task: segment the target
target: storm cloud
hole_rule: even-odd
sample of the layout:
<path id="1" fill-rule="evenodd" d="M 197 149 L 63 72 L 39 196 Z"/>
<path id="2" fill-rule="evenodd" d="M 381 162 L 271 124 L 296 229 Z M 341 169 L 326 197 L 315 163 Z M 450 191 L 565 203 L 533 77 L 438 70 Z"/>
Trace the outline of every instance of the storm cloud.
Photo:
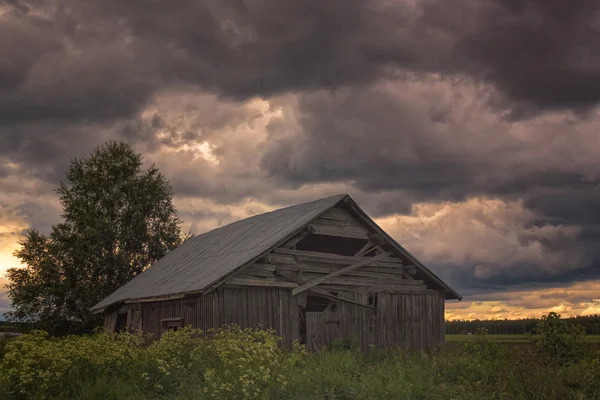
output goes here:
<path id="1" fill-rule="evenodd" d="M 483 293 L 520 287 L 599 279 L 600 201 L 600 110 L 600 14 L 596 0 L 520 0 L 446 1 L 438 0 L 358 1 L 205 0 L 140 1 L 0 0 L 0 203 L 18 211 L 28 226 L 46 230 L 59 219 L 60 209 L 51 191 L 63 177 L 70 159 L 87 155 L 95 146 L 112 139 L 128 141 L 159 167 L 173 185 L 176 203 L 188 228 L 200 232 L 262 211 L 346 191 L 398 239 L 454 286 L 469 293 Z"/>

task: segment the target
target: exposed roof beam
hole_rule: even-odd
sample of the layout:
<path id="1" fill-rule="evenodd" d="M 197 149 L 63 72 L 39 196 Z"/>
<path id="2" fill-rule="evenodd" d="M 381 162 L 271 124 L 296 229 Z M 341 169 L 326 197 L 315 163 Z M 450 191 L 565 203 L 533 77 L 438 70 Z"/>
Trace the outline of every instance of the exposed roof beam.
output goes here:
<path id="1" fill-rule="evenodd" d="M 330 253 L 321 252 L 305 250 L 301 250 L 278 248 L 273 249 L 273 253 L 278 254 L 284 254 L 297 256 L 299 260 L 304 257 L 309 257 L 332 260 L 336 263 L 343 262 L 351 263 L 365 259 L 365 257 L 352 256 L 348 256 Z M 397 266 L 402 265 L 402 260 L 398 258 L 390 258 L 389 254 L 393 254 L 390 252 L 387 257 L 379 258 L 377 260 L 388 264 L 391 266 Z"/>
<path id="2" fill-rule="evenodd" d="M 362 260 L 340 269 L 339 270 L 326 275 L 292 290 L 292 295 L 296 295 L 319 284 L 326 282 L 330 279 L 336 277 L 345 273 L 346 272 L 351 271 L 360 267 L 368 265 L 374 262 L 389 256 L 393 253 L 390 250 L 389 252 L 385 252 L 373 257 L 367 257 Z"/>
<path id="3" fill-rule="evenodd" d="M 303 230 L 298 234 L 294 237 L 282 245 L 280 246 L 283 248 L 289 248 L 287 249 L 293 248 L 296 244 L 310 234 L 307 230 Z"/>
<path id="4" fill-rule="evenodd" d="M 313 287 L 307 290 L 324 297 L 336 301 L 340 301 L 349 303 L 372 309 L 375 309 L 375 307 L 367 305 L 347 299 L 341 298 L 323 289 L 317 287 Z M 307 283 L 307 281 L 301 277 L 295 274 L 288 271 L 276 270 L 276 274 L 281 276 L 294 282 L 300 285 Z"/>

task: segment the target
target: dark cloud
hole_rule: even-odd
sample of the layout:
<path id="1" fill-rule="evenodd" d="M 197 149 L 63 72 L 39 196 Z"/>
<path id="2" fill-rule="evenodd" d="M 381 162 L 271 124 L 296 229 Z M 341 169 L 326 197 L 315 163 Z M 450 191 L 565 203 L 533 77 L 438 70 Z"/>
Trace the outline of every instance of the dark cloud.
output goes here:
<path id="1" fill-rule="evenodd" d="M 600 56 L 596 50 L 600 44 L 598 8 L 596 0 L 577 0 L 573 2 L 532 0 L 525 1 L 501 0 L 447 2 L 426 0 L 414 6 L 402 1 L 387 3 L 380 1 L 268 1 L 194 2 L 179 0 L 148 5 L 141 1 L 96 3 L 87 12 L 107 18 L 124 18 L 131 35 L 139 40 L 140 48 L 153 53 L 161 77 L 198 84 L 207 89 L 237 98 L 327 87 L 331 88 L 377 81 L 383 77 L 396 76 L 402 71 L 453 74 L 492 83 L 504 97 L 504 106 L 512 109 L 515 116 L 539 109 L 586 108 L 600 101 Z"/>
<path id="2" fill-rule="evenodd" d="M 526 109 L 551 109 L 589 106 L 598 102 L 600 81 L 597 46 L 597 14 L 594 1 L 521 1 L 449 2 L 426 0 L 415 6 L 402 1 L 392 3 L 352 0 L 323 2 L 317 1 L 202 1 L 180 0 L 148 3 L 140 1 L 65 2 L 33 1 L 4 1 L 0 29 L 0 122 L 1 152 L 54 169 L 50 155 L 62 152 L 53 144 L 72 140 L 73 132 L 85 138 L 84 142 L 100 142 L 92 137 L 98 128 L 108 130 L 114 123 L 136 117 L 158 92 L 181 84 L 192 85 L 234 99 L 327 88 L 361 87 L 385 79 L 416 80 L 424 73 L 440 73 L 446 77 L 464 77 L 494 84 L 504 105 L 518 114 Z M 435 172 L 442 168 L 455 177 L 463 174 L 469 165 L 447 164 L 441 156 L 426 160 L 418 181 L 424 186 L 438 186 L 445 178 Z M 385 187 L 384 176 L 408 170 L 394 163 L 380 163 L 372 188 Z M 436 123 L 444 123 L 447 111 L 440 110 L 430 116 Z M 143 139 L 154 140 L 157 146 L 170 144 L 167 139 L 141 135 Z M 393 107 L 375 111 L 385 119 L 394 113 Z M 312 175 L 344 174 L 324 167 Z M 193 131 L 182 134 L 182 140 L 195 140 Z M 462 192 L 443 193 L 453 199 L 465 196 Z M 125 131 L 125 138 L 141 139 L 130 131 Z M 37 123 L 45 124 L 43 130 L 30 128 Z"/>
<path id="3" fill-rule="evenodd" d="M 150 154 L 181 196 L 198 196 L 230 204 L 249 196 L 269 204 L 285 205 L 338 191 L 350 191 L 375 217 L 410 213 L 417 202 L 462 201 L 479 195 L 518 201 L 535 215 L 517 228 L 577 227 L 577 239 L 521 233 L 519 247 L 534 242 L 546 254 L 561 253 L 578 256 L 576 269 L 546 274 L 539 264 L 522 262 L 489 277 L 477 276 L 475 261 L 456 271 L 440 264 L 435 271 L 466 288 L 514 286 L 523 280 L 544 282 L 598 275 L 593 250 L 599 237 L 597 124 L 592 108 L 600 99 L 600 65 L 597 1 L 522 0 L 447 1 L 435 0 L 386 2 L 353 0 L 317 1 L 140 1 L 14 1 L 0 3 L 0 177 L 4 194 L 19 193 L 36 198 L 20 202 L 34 226 L 46 225 L 55 214 L 52 207 L 40 215 L 42 196 L 61 179 L 71 157 L 86 155 L 93 147 L 109 139 L 125 139 Z M 262 96 L 286 110 L 283 117 L 271 119 L 267 141 L 241 138 L 248 120 L 257 121 L 262 114 L 240 102 Z M 217 164 L 198 157 L 188 147 L 209 142 Z M 188 215 L 226 221 L 227 210 L 214 215 L 196 211 Z M 204 94 L 179 103 L 174 101 L 184 89 Z M 159 101 L 170 92 L 168 105 Z M 20 189 L 19 180 L 31 185 Z"/>
<path id="4" fill-rule="evenodd" d="M 600 8 L 596 0 L 576 0 L 572 1 L 550 0 L 495 0 L 480 8 L 478 15 L 480 28 L 461 37 L 456 52 L 465 59 L 463 68 L 474 76 L 493 83 L 513 102 L 522 107 L 514 107 L 517 116 L 527 113 L 527 107 L 541 109 L 586 108 L 597 104 L 600 99 L 600 53 L 596 50 L 600 45 Z M 450 7 L 439 2 L 433 8 Z"/>
<path id="5" fill-rule="evenodd" d="M 489 0 L 475 4 L 469 1 L 448 2 L 427 0 L 412 6 L 402 1 L 392 3 L 352 0 L 322 2 L 318 1 L 202 1 L 179 0 L 150 3 L 133 0 L 93 2 L 15 2 L 2 17 L 0 51 L 7 56 L 0 65 L 0 118 L 4 123 L 37 120 L 68 120 L 105 121 L 131 116 L 142 107 L 157 90 L 178 83 L 194 84 L 211 91 L 239 99 L 327 87 L 332 88 L 375 82 L 385 77 L 408 78 L 405 72 L 454 74 L 491 83 L 512 102 L 507 107 L 531 106 L 542 109 L 552 109 L 591 106 L 600 100 L 600 66 L 597 5 L 594 0 L 579 0 L 570 2 L 533 0 L 527 1 Z"/>
<path id="6" fill-rule="evenodd" d="M 284 187 L 295 188 L 315 182 L 326 183 L 352 182 L 354 187 L 365 193 L 383 193 L 388 195 L 367 203 L 367 212 L 379 217 L 412 211 L 409 206 L 421 202 L 462 201 L 479 196 L 498 198 L 508 202 L 523 200 L 522 206 L 504 211 L 493 218 L 479 218 L 486 207 L 451 211 L 462 219 L 445 221 L 446 226 L 474 220 L 492 233 L 486 241 L 479 242 L 482 232 L 470 230 L 446 236 L 425 236 L 445 226 L 412 227 L 419 240 L 431 247 L 431 243 L 473 242 L 475 248 L 498 249 L 498 253 L 490 251 L 491 258 L 476 255 L 482 250 L 467 249 L 460 260 L 443 260 L 443 256 L 457 252 L 444 250 L 432 256 L 434 271 L 462 288 L 514 287 L 522 282 L 554 283 L 600 276 L 600 255 L 595 244 L 600 240 L 598 202 L 598 169 L 585 161 L 600 156 L 591 120 L 583 118 L 575 125 L 569 116 L 538 117 L 528 122 L 515 123 L 500 119 L 484 102 L 476 86 L 435 80 L 424 80 L 414 83 L 392 83 L 342 90 L 334 94 L 323 91 L 300 96 L 294 120 L 299 124 L 292 130 L 284 131 L 285 126 L 295 126 L 280 120 L 269 127 L 271 137 L 261 161 L 261 167 Z M 432 251 L 411 242 L 423 256 Z M 464 96 L 459 100 L 450 93 L 456 90 Z M 509 221 L 503 229 L 497 228 L 498 221 Z M 571 130 L 569 139 L 565 137 L 565 129 Z M 444 115 L 444 123 L 439 122 L 438 115 Z M 411 235 L 409 230 L 398 235 Z"/>
<path id="7" fill-rule="evenodd" d="M 407 202 L 447 200 L 459 201 L 471 196 L 491 195 L 507 198 L 524 198 L 526 206 L 559 223 L 568 224 L 600 221 L 596 204 L 600 195 L 596 168 L 578 164 L 577 159 L 600 155 L 592 146 L 598 135 L 582 126 L 573 127 L 564 119 L 558 118 L 549 129 L 540 130 L 536 124 L 515 125 L 495 120 L 492 113 L 482 104 L 470 104 L 469 98 L 457 103 L 446 91 L 461 90 L 476 98 L 481 95 L 470 85 L 451 86 L 444 82 L 426 81 L 422 84 L 392 84 L 344 90 L 337 93 L 321 92 L 302 96 L 297 110 L 300 127 L 292 131 L 285 131 L 285 121 L 278 121 L 269 126 L 271 137 L 260 165 L 272 176 L 279 178 L 282 184 L 297 185 L 313 182 L 330 182 L 351 181 L 362 191 L 403 191 L 405 202 L 391 201 L 378 206 L 379 215 L 404 211 Z M 434 116 L 447 113 L 445 123 L 439 123 Z M 573 129 L 570 141 L 565 137 L 563 129 Z"/>

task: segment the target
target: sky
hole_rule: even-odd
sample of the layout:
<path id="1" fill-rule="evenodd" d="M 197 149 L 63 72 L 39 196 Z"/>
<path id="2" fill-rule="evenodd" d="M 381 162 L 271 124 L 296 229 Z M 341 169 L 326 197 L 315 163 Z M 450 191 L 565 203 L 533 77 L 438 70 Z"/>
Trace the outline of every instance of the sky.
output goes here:
<path id="1" fill-rule="evenodd" d="M 401 244 L 464 296 L 463 302 L 447 302 L 447 318 L 522 318 L 557 311 L 566 316 L 600 313 L 600 45 L 600 6 L 596 0 L 205 0 L 142 1 L 0 0 L 0 272 L 20 264 L 12 255 L 26 229 L 35 228 L 47 233 L 61 218 L 56 189 L 73 157 L 85 157 L 97 146 L 109 140 L 124 140 L 142 154 L 147 164 L 155 163 L 173 186 L 175 204 L 187 230 L 199 233 L 263 211 L 346 192 Z M 8 310 L 10 300 L 0 288 L 0 312 Z"/>

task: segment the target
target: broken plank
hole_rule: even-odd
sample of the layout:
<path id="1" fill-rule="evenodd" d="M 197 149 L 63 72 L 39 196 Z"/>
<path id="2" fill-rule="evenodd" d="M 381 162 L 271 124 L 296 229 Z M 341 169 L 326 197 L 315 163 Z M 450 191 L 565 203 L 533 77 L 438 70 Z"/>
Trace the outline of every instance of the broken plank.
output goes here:
<path id="1" fill-rule="evenodd" d="M 354 256 L 356 257 L 360 257 L 361 256 L 368 250 L 372 247 L 375 246 L 369 241 L 367 241 L 367 242 L 361 249 L 356 252 Z"/>
<path id="2" fill-rule="evenodd" d="M 376 309 L 374 307 L 357 302 L 339 297 L 322 289 L 317 287 L 314 287 L 308 290 L 312 292 L 333 300 L 337 300 L 357 305 L 369 308 Z M 307 281 L 303 278 L 287 271 L 282 271 L 276 270 L 277 274 L 294 282 L 298 284 L 303 284 Z"/>
<path id="3" fill-rule="evenodd" d="M 391 252 L 385 252 L 376 256 L 367 258 L 350 265 L 339 270 L 328 274 L 324 276 L 306 284 L 292 290 L 292 295 L 296 295 L 301 292 L 317 285 L 321 283 L 327 282 L 328 279 L 334 278 L 338 276 L 343 274 L 344 272 L 351 271 L 360 267 L 368 265 L 374 262 L 389 256 L 393 253 Z"/>

